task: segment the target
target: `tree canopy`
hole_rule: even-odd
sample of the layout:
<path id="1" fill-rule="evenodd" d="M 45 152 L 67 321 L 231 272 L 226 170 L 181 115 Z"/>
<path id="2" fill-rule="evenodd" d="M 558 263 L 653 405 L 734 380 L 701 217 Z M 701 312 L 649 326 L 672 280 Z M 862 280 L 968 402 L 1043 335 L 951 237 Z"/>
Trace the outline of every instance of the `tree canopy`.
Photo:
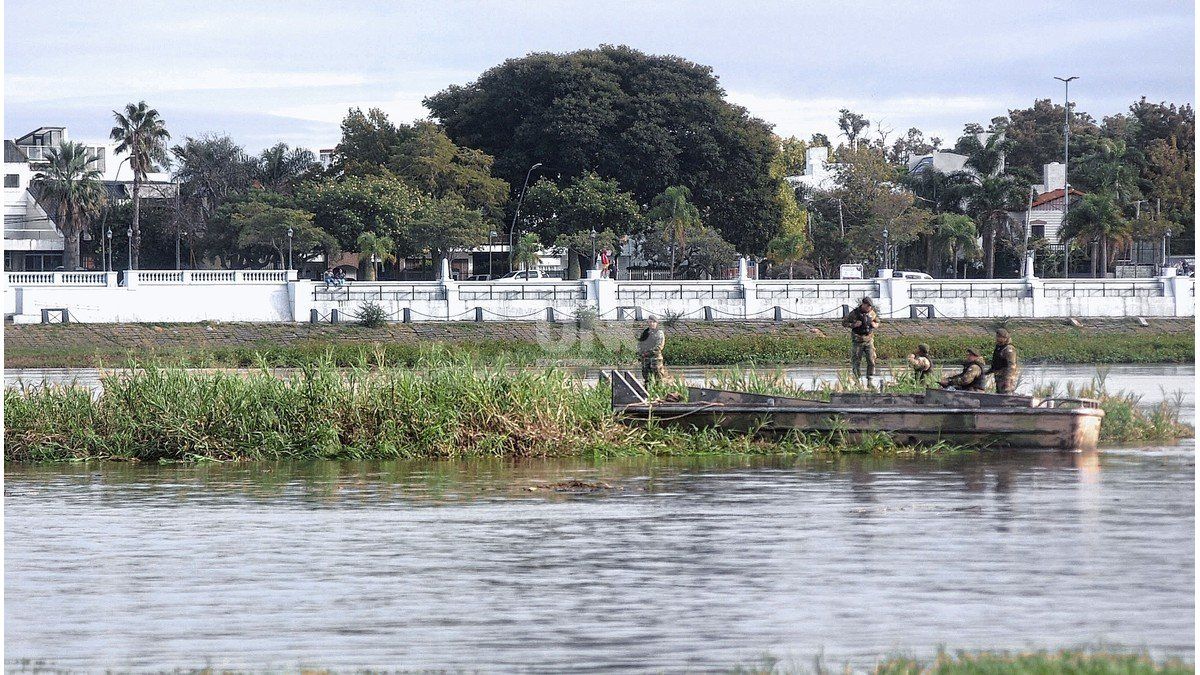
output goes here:
<path id="1" fill-rule="evenodd" d="M 591 172 L 616 182 L 644 205 L 669 185 L 687 186 L 705 221 L 744 252 L 760 252 L 779 229 L 779 207 L 775 198 L 779 180 L 770 174 L 770 165 L 779 149 L 769 126 L 728 101 L 711 69 L 678 57 L 649 55 L 625 46 L 607 46 L 563 54 L 537 53 L 492 67 L 471 84 L 452 86 L 424 101 L 455 143 L 478 149 L 496 158 L 495 172 L 515 187 L 521 185 L 528 167 L 539 162 L 567 181 Z"/>

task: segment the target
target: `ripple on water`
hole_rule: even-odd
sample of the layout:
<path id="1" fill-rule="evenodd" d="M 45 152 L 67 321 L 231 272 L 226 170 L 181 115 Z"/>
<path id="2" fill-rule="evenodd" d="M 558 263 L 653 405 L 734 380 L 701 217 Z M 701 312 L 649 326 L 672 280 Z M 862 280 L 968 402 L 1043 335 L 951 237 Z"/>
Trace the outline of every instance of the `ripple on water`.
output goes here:
<path id="1" fill-rule="evenodd" d="M 608 462 L 259 464 L 223 466 L 9 466 L 5 483 L 6 641 L 8 659 L 41 658 L 74 669 L 192 668 L 205 663 L 234 668 L 317 666 L 338 669 L 444 667 L 458 669 L 709 669 L 756 662 L 764 652 L 805 664 L 821 652 L 830 664 L 867 664 L 896 649 L 1061 647 L 1105 641 L 1191 658 L 1193 635 L 1193 444 L 1174 448 L 1081 455 L 980 453 L 928 459 L 847 458 L 805 461 L 757 458 L 643 459 Z M 539 488 L 571 479 L 603 482 L 613 489 L 570 494 Z"/>

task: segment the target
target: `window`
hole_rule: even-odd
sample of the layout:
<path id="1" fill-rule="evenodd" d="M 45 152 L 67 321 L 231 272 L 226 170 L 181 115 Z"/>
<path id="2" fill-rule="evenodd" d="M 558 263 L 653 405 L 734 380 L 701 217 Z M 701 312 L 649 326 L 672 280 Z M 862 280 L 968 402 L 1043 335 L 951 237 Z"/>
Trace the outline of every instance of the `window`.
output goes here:
<path id="1" fill-rule="evenodd" d="M 92 160 L 92 168 L 102 173 L 106 170 L 105 162 L 106 148 L 102 146 L 89 147 L 88 155 Z"/>
<path id="2" fill-rule="evenodd" d="M 5 174 L 4 179 L 4 188 L 20 188 L 20 179 L 18 174 Z"/>
<path id="3" fill-rule="evenodd" d="M 1030 234 L 1031 238 L 1045 238 L 1045 231 L 1046 225 L 1044 221 L 1035 221 L 1031 223 Z"/>

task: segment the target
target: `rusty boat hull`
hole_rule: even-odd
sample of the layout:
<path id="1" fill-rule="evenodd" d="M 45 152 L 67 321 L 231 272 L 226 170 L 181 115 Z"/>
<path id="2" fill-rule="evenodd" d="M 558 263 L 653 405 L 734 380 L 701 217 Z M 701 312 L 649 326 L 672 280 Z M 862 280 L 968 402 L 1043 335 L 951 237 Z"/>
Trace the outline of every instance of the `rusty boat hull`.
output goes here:
<path id="1" fill-rule="evenodd" d="M 1026 396 L 934 390 L 919 394 L 836 394 L 828 401 L 775 396 L 693 387 L 686 402 L 650 402 L 640 384 L 627 372 L 618 371 L 611 374 L 614 413 L 630 424 L 658 423 L 697 428 L 715 428 L 767 436 L 796 430 L 810 432 L 842 432 L 852 437 L 870 433 L 886 433 L 904 445 L 929 445 L 941 442 L 975 448 L 1085 451 L 1097 448 L 1103 414 L 1097 402 L 1085 399 L 1039 399 Z"/>

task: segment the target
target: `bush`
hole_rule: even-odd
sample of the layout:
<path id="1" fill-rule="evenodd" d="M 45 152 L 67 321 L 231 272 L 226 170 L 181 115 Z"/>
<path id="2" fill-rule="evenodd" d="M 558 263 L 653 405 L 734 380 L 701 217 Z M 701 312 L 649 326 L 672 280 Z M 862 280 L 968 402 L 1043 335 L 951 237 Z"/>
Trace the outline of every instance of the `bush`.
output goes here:
<path id="1" fill-rule="evenodd" d="M 388 317 L 386 311 L 379 304 L 372 301 L 365 301 L 360 306 L 357 317 L 360 325 L 369 328 L 379 328 L 385 325 Z"/>

